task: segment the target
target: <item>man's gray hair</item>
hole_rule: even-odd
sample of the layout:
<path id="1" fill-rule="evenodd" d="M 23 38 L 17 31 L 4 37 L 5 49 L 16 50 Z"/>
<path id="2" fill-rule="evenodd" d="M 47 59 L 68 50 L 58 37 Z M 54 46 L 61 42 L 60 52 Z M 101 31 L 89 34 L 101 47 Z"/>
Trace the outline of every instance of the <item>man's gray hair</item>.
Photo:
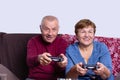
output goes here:
<path id="1" fill-rule="evenodd" d="M 43 17 L 42 22 L 41 20 L 41 25 L 45 24 L 44 23 L 44 21 L 47 21 L 45 20 L 50 21 L 54 21 L 55 20 L 59 22 L 57 17 L 50 15 Z"/>

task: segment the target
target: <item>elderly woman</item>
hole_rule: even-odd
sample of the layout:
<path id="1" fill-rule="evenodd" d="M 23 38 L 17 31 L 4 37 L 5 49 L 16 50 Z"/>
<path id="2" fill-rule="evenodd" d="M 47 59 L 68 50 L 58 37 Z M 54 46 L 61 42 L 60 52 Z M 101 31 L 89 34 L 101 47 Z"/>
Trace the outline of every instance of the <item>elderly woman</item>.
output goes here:
<path id="1" fill-rule="evenodd" d="M 79 41 L 69 46 L 66 51 L 66 55 L 68 59 L 68 65 L 66 67 L 66 77 L 69 78 L 80 80 L 114 80 L 114 78 L 112 74 L 112 63 L 109 51 L 106 45 L 102 43 L 95 41 L 94 40 L 96 30 L 96 26 L 95 25 L 91 20 L 87 19 L 83 19 L 79 21 L 75 26 L 75 33 L 78 40 Z"/>

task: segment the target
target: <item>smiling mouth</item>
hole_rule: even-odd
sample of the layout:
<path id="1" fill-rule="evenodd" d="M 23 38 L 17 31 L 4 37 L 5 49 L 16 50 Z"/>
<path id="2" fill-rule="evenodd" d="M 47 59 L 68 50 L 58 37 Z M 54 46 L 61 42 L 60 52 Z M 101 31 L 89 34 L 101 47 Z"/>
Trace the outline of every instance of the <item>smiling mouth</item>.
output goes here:
<path id="1" fill-rule="evenodd" d="M 88 39 L 84 39 L 85 41 L 89 41 L 91 39 L 86 38 Z"/>
<path id="2" fill-rule="evenodd" d="M 49 36 L 45 37 L 49 40 L 51 40 L 53 38 Z"/>

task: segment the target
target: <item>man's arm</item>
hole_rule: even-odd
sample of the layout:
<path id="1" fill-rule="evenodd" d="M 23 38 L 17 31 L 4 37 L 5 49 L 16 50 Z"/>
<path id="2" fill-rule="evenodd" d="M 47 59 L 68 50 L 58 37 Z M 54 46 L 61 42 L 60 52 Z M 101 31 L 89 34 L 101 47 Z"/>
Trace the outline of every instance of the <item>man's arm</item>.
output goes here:
<path id="1" fill-rule="evenodd" d="M 28 66 L 31 66 L 32 67 L 39 64 L 37 57 L 38 57 L 37 53 L 37 49 L 35 43 L 33 39 L 32 39 L 28 41 L 27 48 L 27 62 Z"/>

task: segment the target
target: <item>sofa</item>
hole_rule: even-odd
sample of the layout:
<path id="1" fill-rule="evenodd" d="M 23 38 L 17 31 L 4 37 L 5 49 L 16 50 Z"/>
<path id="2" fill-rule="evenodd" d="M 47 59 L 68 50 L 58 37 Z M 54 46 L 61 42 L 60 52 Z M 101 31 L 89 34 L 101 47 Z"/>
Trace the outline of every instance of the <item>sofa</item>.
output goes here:
<path id="1" fill-rule="evenodd" d="M 10 33 L 0 32 L 0 64 L 4 65 L 6 67 L 12 72 L 21 80 L 25 80 L 26 77 L 27 79 L 28 72 L 28 68 L 26 64 L 27 43 L 30 38 L 37 35 L 41 35 L 38 33 Z M 112 59 L 113 69 L 113 73 L 115 77 L 117 77 L 120 71 L 120 38 L 104 37 L 100 36 L 96 36 L 94 40 L 98 41 L 103 42 L 107 45 L 110 52 L 110 54 Z M 59 36 L 60 36 L 70 44 L 71 44 L 77 41 L 76 37 L 75 35 L 65 34 L 59 34 Z"/>

